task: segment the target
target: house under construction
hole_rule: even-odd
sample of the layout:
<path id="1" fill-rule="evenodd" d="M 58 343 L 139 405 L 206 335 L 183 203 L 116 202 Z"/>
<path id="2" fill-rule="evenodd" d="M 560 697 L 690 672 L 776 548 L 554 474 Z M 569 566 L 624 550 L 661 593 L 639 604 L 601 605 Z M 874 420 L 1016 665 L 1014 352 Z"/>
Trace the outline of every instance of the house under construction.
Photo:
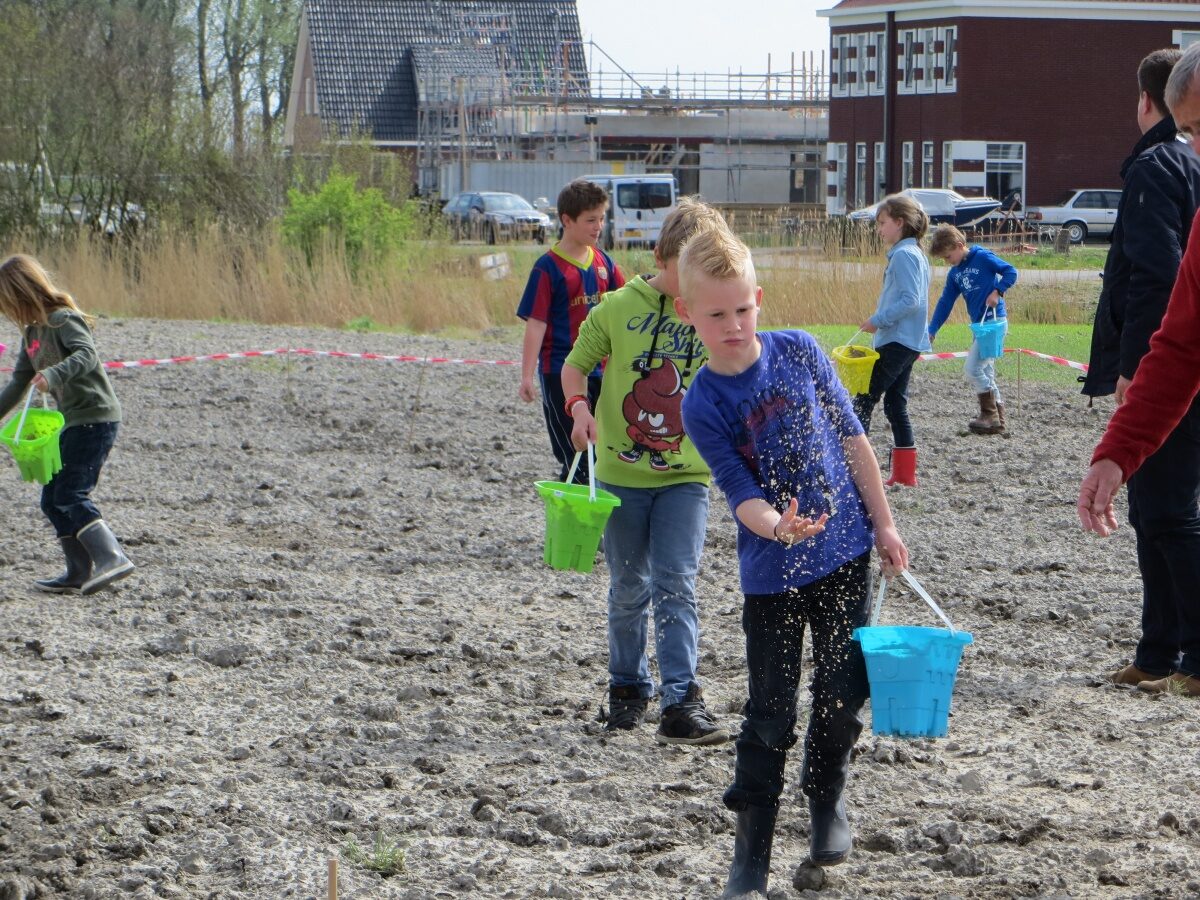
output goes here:
<path id="1" fill-rule="evenodd" d="M 820 204 L 824 197 L 824 150 L 828 133 L 828 90 L 823 61 L 809 54 L 774 71 L 752 74 L 630 73 L 595 45 L 583 42 L 574 0 L 307 0 L 303 12 L 285 138 L 298 151 L 323 139 L 362 136 L 411 158 L 418 191 L 447 197 L 458 190 L 511 190 L 529 197 L 552 196 L 569 179 L 590 172 L 673 172 L 684 193 L 700 192 L 714 202 L 763 205 Z"/>

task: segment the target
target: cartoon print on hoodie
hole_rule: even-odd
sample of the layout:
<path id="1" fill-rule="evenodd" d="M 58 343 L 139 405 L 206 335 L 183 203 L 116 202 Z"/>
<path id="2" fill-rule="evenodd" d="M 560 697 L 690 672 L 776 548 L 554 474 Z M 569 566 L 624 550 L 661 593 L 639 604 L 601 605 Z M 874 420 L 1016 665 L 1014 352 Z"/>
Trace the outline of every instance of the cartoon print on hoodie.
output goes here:
<path id="1" fill-rule="evenodd" d="M 657 367 L 646 371 L 644 360 L 634 364 L 644 372 L 623 400 L 622 411 L 628 426 L 626 433 L 633 442 L 633 448 L 618 453 L 618 458 L 627 463 L 636 463 L 645 452 L 650 454 L 650 467 L 657 471 L 667 471 L 671 465 L 661 455 L 666 452 L 678 453 L 684 435 L 681 408 L 684 394 L 683 381 L 678 369 L 670 359 L 666 359 Z"/>

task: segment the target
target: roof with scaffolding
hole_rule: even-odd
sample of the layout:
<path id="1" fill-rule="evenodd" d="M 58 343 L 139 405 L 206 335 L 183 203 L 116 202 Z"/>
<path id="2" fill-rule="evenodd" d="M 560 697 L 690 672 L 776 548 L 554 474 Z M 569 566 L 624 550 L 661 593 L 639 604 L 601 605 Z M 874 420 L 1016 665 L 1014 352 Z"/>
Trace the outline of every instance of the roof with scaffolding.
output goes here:
<path id="1" fill-rule="evenodd" d="M 588 96 L 588 75 L 575 0 L 306 0 L 305 13 L 322 121 L 334 133 L 363 132 L 378 141 L 410 141 L 419 138 L 421 108 L 430 106 L 491 105 L 502 102 L 515 91 Z"/>

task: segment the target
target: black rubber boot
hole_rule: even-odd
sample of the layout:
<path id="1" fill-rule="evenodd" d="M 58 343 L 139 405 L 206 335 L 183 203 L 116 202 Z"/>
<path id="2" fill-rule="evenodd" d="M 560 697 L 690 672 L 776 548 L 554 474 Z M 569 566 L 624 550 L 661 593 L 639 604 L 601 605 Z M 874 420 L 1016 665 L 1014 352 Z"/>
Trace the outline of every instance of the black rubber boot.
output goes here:
<path id="1" fill-rule="evenodd" d="M 815 864 L 824 866 L 840 864 L 848 857 L 852 847 L 852 837 L 843 799 L 840 794 L 835 800 L 822 801 L 809 798 L 810 822 L 810 857 Z"/>
<path id="2" fill-rule="evenodd" d="M 75 536 L 60 538 L 66 562 L 66 570 L 54 579 L 35 581 L 34 587 L 41 592 L 58 594 L 77 593 L 91 573 L 91 559 L 87 551 Z"/>
<path id="3" fill-rule="evenodd" d="M 123 553 L 116 538 L 103 520 L 98 519 L 80 529 L 76 536 L 90 557 L 92 568 L 91 575 L 82 585 L 81 594 L 89 595 L 132 573 L 134 566 Z"/>
<path id="4" fill-rule="evenodd" d="M 757 892 L 766 895 L 773 839 L 778 809 L 751 805 L 737 812 L 737 818 L 733 860 L 725 889 L 721 896 L 723 900 L 730 900 Z"/>

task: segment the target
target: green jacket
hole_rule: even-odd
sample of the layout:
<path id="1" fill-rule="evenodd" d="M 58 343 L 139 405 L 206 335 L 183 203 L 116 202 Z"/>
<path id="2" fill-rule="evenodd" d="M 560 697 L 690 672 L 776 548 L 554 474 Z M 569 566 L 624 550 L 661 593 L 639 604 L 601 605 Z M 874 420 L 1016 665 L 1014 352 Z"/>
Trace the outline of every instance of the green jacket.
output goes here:
<path id="1" fill-rule="evenodd" d="M 34 325 L 25 329 L 11 380 L 0 394 L 0 419 L 24 400 L 26 391 L 35 374 L 40 373 L 45 377 L 58 408 L 65 418 L 65 426 L 121 421 L 121 408 L 97 353 L 90 329 L 81 315 L 72 309 L 60 308 L 50 313 L 46 326 Z"/>
<path id="2" fill-rule="evenodd" d="M 710 471 L 683 430 L 681 404 L 685 392 L 706 357 L 693 327 L 680 322 L 674 310 L 673 299 L 654 290 L 641 275 L 617 290 L 605 294 L 583 322 L 566 364 L 586 374 L 607 357 L 599 403 L 596 412 L 598 437 L 596 473 L 600 481 L 626 488 L 652 488 L 687 482 L 709 483 Z"/>

